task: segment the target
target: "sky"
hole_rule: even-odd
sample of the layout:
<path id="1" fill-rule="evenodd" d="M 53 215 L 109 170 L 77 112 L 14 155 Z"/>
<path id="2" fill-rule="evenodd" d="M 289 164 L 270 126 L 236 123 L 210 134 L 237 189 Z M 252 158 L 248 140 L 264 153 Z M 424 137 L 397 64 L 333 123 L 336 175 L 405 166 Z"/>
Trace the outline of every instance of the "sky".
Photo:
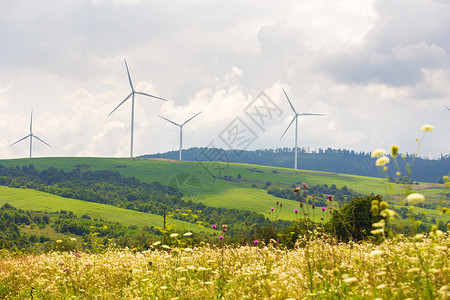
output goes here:
<path id="1" fill-rule="evenodd" d="M 320 113 L 326 116 L 301 116 L 298 120 L 298 145 L 311 151 L 330 148 L 369 152 L 379 148 L 389 149 L 394 144 L 399 146 L 401 153 L 418 153 L 422 157 L 436 158 L 450 153 L 450 112 L 445 106 L 450 106 L 450 2 L 446 0 L 330 0 L 276 1 L 264 0 L 234 1 L 197 0 L 151 1 L 127 0 L 44 0 L 38 1 L 0 0 L 0 159 L 28 157 L 29 140 L 9 146 L 30 133 L 30 115 L 33 110 L 33 133 L 52 146 L 33 141 L 33 157 L 89 156 L 102 157 L 130 157 L 131 98 L 109 115 L 131 92 L 124 60 L 126 59 L 135 90 L 169 100 L 165 101 L 135 94 L 134 156 L 176 150 L 179 146 L 179 128 L 162 119 L 159 115 L 181 124 L 196 114 L 202 112 L 183 127 L 183 147 L 212 147 L 253 150 L 294 147 L 295 121 L 282 138 L 281 137 L 295 115 L 282 90 L 284 89 L 297 113 Z M 424 136 L 420 129 L 425 124 L 434 125 L 434 131 Z"/>

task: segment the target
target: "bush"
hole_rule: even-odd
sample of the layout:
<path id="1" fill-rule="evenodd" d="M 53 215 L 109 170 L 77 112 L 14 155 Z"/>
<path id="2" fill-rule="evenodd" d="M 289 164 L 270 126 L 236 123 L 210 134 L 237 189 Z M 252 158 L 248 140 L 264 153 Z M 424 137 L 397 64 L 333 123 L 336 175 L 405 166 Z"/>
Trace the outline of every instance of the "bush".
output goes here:
<path id="1" fill-rule="evenodd" d="M 372 215 L 371 207 L 373 199 L 382 202 L 382 197 L 379 195 L 375 196 L 371 195 L 366 197 L 354 197 L 348 204 L 344 204 L 340 209 L 333 212 L 328 229 L 339 239 L 346 242 L 350 240 L 354 240 L 359 241 L 369 237 L 372 229 L 372 224 L 380 221 L 382 217 Z"/>

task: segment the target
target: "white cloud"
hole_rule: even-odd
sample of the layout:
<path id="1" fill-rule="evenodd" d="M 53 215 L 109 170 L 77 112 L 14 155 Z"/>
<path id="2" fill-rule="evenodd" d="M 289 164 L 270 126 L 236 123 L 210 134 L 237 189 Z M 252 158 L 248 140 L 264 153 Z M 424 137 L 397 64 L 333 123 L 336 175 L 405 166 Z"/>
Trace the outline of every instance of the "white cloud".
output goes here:
<path id="1" fill-rule="evenodd" d="M 76 1 L 61 3 L 50 1 L 31 2 L 18 0 L 0 2 L 0 94 L 1 120 L 0 155 L 5 158 L 27 156 L 26 142 L 11 150 L 8 145 L 27 133 L 30 109 L 34 109 L 36 118 L 36 133 L 52 145 L 51 150 L 36 145 L 36 155 L 63 156 L 128 156 L 130 144 L 130 102 L 125 103 L 110 116 L 107 115 L 130 93 L 123 57 L 127 60 L 134 86 L 137 90 L 168 99 L 164 102 L 137 95 L 135 101 L 135 155 L 178 149 L 178 128 L 159 118 L 158 113 L 177 122 L 183 122 L 201 110 L 201 114 L 187 125 L 183 134 L 185 147 L 206 146 L 210 141 L 219 141 L 218 136 L 237 116 L 247 117 L 243 111 L 263 90 L 283 111 L 283 115 L 264 130 L 255 129 L 258 137 L 251 148 L 293 147 L 293 127 L 281 141 L 281 135 L 292 118 L 290 108 L 281 90 L 285 88 L 298 111 L 327 113 L 323 118 L 301 118 L 298 145 L 313 148 L 346 148 L 367 152 L 394 142 L 410 153 L 415 150 L 414 140 L 421 125 L 428 123 L 435 125 L 436 130 L 423 146 L 424 153 L 435 156 L 449 152 L 448 112 L 443 105 L 450 106 L 449 70 L 450 32 L 450 11 L 447 1 L 430 0 L 406 1 L 349 0 L 265 1 L 229 2 L 225 5 L 217 1 L 178 1 L 170 2 L 142 1 Z"/>

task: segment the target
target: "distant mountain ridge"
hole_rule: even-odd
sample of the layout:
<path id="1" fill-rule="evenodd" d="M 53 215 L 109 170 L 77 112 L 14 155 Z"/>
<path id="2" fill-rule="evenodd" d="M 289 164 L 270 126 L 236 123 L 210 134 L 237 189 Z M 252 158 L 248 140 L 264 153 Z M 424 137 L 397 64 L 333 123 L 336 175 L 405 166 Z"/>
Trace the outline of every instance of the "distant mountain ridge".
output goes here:
<path id="1" fill-rule="evenodd" d="M 303 149 L 299 150 L 299 169 L 332 172 L 346 174 L 376 177 L 380 177 L 380 172 L 379 168 L 375 166 L 375 159 L 371 158 L 370 153 L 358 152 L 351 150 L 327 148 L 329 149 L 322 149 L 312 152 L 308 152 Z M 196 147 L 183 150 L 183 160 L 190 161 L 224 161 L 281 167 L 292 168 L 294 164 L 294 152 L 293 148 L 266 149 L 250 151 L 242 150 L 228 150 L 217 148 Z M 418 157 L 415 158 L 411 176 L 413 180 L 427 182 L 441 182 L 444 175 L 448 175 L 450 170 L 450 154 L 442 155 L 440 159 L 429 159 Z M 170 152 L 143 155 L 142 158 L 153 158 L 178 159 L 178 151 L 168 151 Z M 411 164 L 414 156 L 407 153 L 405 159 L 398 158 L 399 169 L 403 176 L 407 176 L 406 165 L 407 163 Z M 392 160 L 388 169 L 388 174 L 394 177 L 397 170 Z"/>

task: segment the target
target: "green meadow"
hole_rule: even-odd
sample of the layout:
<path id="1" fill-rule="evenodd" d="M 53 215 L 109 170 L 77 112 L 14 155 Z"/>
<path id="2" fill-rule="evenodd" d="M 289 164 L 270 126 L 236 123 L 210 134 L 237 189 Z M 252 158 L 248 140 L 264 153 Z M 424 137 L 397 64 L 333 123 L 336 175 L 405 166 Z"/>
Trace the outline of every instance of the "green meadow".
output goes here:
<path id="1" fill-rule="evenodd" d="M 120 172 L 124 176 L 129 177 L 133 176 L 143 181 L 150 183 L 156 181 L 166 185 L 180 174 L 188 174 L 197 179 L 200 184 L 199 188 L 194 188 L 181 184 L 180 189 L 185 196 L 186 200 L 201 202 L 208 206 L 241 209 L 247 210 L 267 215 L 271 207 L 275 207 L 277 201 L 282 202 L 283 206 L 277 218 L 293 221 L 296 217 L 293 211 L 299 206 L 296 201 L 280 199 L 266 193 L 264 186 L 269 182 L 276 185 L 286 187 L 299 186 L 304 182 L 311 186 L 319 184 L 336 185 L 339 189 L 345 185 L 350 189 L 365 195 L 374 194 L 381 194 L 389 201 L 403 202 L 404 196 L 404 190 L 398 185 L 392 185 L 387 188 L 385 179 L 351 175 L 301 170 L 235 163 L 183 162 L 168 160 L 129 158 L 62 158 L 41 158 L 0 160 L 0 164 L 9 167 L 28 165 L 32 164 L 36 168 L 41 170 L 51 167 L 68 170 L 78 167 L 87 170 L 111 170 Z M 43 210 L 60 209 L 70 210 L 76 213 L 85 213 L 107 219 L 117 220 L 119 214 L 123 224 L 142 224 L 160 226 L 162 217 L 107 207 L 100 209 L 95 204 L 77 200 L 60 198 L 56 200 L 50 195 L 33 193 L 33 197 L 24 198 L 20 204 L 18 198 L 24 197 L 23 191 L 17 191 L 16 201 L 11 204 L 23 209 Z M 426 195 L 428 202 L 448 201 L 448 198 L 443 198 L 443 185 L 423 183 L 412 187 Z M 319 220 L 322 212 L 317 209 L 311 212 L 311 217 L 315 220 Z M 223 179 L 226 175 L 236 179 L 240 174 L 241 180 L 229 181 Z M 5 190 L 3 187 L 0 203 L 5 202 L 4 197 Z M 47 200 L 53 204 L 46 204 Z"/>
<path id="2" fill-rule="evenodd" d="M 28 189 L 19 189 L 0 186 L 0 206 L 6 203 L 10 204 L 18 209 L 49 212 L 58 212 L 62 210 L 70 211 L 79 216 L 86 214 L 92 218 L 101 219 L 113 222 L 118 222 L 126 226 L 134 225 L 140 227 L 147 226 L 162 227 L 163 223 L 163 217 L 157 215 L 129 210 L 103 204 L 90 202 L 74 199 L 65 198 L 34 190 Z M 201 231 L 208 232 L 212 229 L 197 226 L 187 222 L 172 219 L 168 222 L 174 225 L 181 230 L 200 232 Z"/>

